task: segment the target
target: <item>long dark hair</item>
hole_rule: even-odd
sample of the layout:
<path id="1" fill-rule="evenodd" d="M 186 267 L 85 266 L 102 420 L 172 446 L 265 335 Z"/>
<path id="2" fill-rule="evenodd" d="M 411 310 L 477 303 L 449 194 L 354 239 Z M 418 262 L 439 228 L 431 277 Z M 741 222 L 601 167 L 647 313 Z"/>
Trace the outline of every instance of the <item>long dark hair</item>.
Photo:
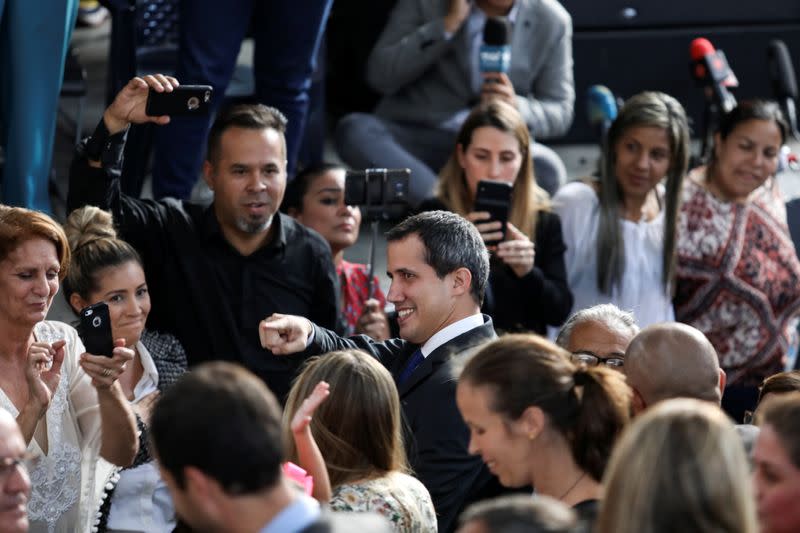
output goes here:
<path id="1" fill-rule="evenodd" d="M 624 196 L 615 173 L 617 143 L 625 132 L 632 127 L 657 127 L 666 130 L 670 145 L 670 164 L 667 172 L 663 256 L 663 288 L 668 289 L 674 276 L 676 239 L 676 221 L 679 208 L 682 182 L 688 168 L 689 142 L 689 129 L 684 109 L 679 102 L 669 95 L 658 92 L 644 92 L 631 97 L 621 109 L 608 132 L 608 138 L 602 158 L 599 194 L 600 213 L 597 242 L 598 266 L 597 288 L 603 293 L 610 294 L 613 287 L 619 283 L 624 275 L 625 264 L 624 260 L 625 252 L 620 216 L 620 209 L 624 203 Z"/>

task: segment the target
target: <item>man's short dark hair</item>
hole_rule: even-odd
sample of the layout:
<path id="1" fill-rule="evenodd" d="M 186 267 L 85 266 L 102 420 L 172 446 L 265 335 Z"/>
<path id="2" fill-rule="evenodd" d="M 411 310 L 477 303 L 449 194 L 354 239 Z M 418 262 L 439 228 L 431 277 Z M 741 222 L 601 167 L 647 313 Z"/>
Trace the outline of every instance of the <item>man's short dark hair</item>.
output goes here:
<path id="1" fill-rule="evenodd" d="M 287 118 L 277 109 L 260 104 L 236 104 L 222 109 L 217 115 L 209 132 L 207 143 L 206 159 L 214 165 L 219 160 L 221 139 L 224 132 L 233 127 L 256 130 L 273 129 L 281 134 L 284 158 L 287 152 L 286 147 L 285 134 L 287 122 Z"/>
<path id="2" fill-rule="evenodd" d="M 185 488 L 184 467 L 192 466 L 214 479 L 231 495 L 255 493 L 274 486 L 279 479 L 284 453 L 281 430 L 281 410 L 275 397 L 260 379 L 240 366 L 225 361 L 202 364 L 183 376 L 159 398 L 151 418 L 150 436 L 160 463 L 173 477 L 180 488 Z"/>
<path id="3" fill-rule="evenodd" d="M 489 273 L 489 257 L 488 252 L 480 234 L 473 224 L 457 214 L 445 211 L 427 211 L 407 218 L 386 233 L 387 242 L 402 240 L 411 235 L 417 235 L 425 247 L 426 251 L 425 262 L 432 267 L 440 279 L 460 268 L 467 268 L 472 275 L 471 294 L 478 305 L 482 304 Z"/>

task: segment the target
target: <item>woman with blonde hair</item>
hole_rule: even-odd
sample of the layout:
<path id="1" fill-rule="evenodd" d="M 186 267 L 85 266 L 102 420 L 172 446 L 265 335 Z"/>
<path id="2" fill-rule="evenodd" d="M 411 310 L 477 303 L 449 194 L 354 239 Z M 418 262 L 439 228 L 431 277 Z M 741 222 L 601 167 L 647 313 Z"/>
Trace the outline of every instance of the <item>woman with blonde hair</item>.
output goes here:
<path id="1" fill-rule="evenodd" d="M 440 173 L 435 197 L 422 203 L 421 210 L 445 209 L 461 215 L 475 223 L 483 238 L 489 245 L 492 256 L 490 279 L 482 309 L 493 317 L 495 328 L 504 331 L 531 331 L 544 334 L 547 326 L 558 326 L 565 320 L 572 306 L 572 296 L 567 285 L 564 263 L 565 246 L 562 240 L 560 218 L 550 211 L 549 195 L 536 184 L 530 153 L 531 136 L 520 114 L 513 106 L 498 100 L 491 100 L 476 107 L 465 120 L 458 134 L 454 151 Z M 483 180 L 503 182 L 512 186 L 510 209 L 504 237 L 501 221 L 489 221 L 489 213 L 474 211 L 478 183 Z"/>
<path id="2" fill-rule="evenodd" d="M 304 440 L 296 433 L 309 430 L 324 460 L 332 490 L 330 506 L 334 511 L 375 512 L 385 515 L 397 532 L 435 532 L 437 528 L 436 516 L 429 493 L 422 483 L 410 475 L 402 439 L 400 402 L 395 383 L 387 369 L 372 357 L 356 349 L 331 353 L 309 360 L 291 388 L 284 413 L 284 427 L 289 460 L 314 473 L 313 456 L 299 446 Z M 316 407 L 306 426 L 291 422 L 302 408 L 304 400 L 318 395 L 322 387 L 330 389 L 330 395 Z"/>
<path id="3" fill-rule="evenodd" d="M 614 451 L 604 479 L 605 494 L 597 524 L 597 533 L 666 533 L 677 531 L 684 533 L 753 533 L 757 531 L 755 508 L 744 449 L 733 425 L 716 405 L 692 399 L 673 399 L 659 403 L 637 418 L 623 434 Z"/>
<path id="4" fill-rule="evenodd" d="M 469 452 L 480 456 L 505 487 L 534 486 L 537 493 L 557 499 L 574 508 L 581 518 L 591 522 L 602 494 L 601 479 L 614 442 L 629 418 L 630 392 L 621 373 L 605 367 L 575 366 L 565 350 L 536 335 L 511 334 L 485 345 L 467 363 L 460 374 L 456 398 L 458 407 L 470 431 Z"/>

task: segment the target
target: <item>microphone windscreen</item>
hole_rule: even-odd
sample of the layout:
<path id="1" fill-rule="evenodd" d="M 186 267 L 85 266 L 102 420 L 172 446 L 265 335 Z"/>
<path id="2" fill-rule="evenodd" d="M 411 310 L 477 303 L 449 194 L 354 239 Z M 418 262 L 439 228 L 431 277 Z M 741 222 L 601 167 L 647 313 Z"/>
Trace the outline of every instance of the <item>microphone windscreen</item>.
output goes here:
<path id="1" fill-rule="evenodd" d="M 485 23 L 483 34 L 483 43 L 492 46 L 504 46 L 510 44 L 511 28 L 509 21 L 503 17 L 488 17 Z"/>
<path id="2" fill-rule="evenodd" d="M 706 55 L 715 53 L 715 49 L 709 40 L 702 38 L 696 38 L 691 42 L 690 49 L 690 56 L 692 60 L 697 61 L 703 59 Z"/>
<path id="3" fill-rule="evenodd" d="M 587 91 L 587 109 L 588 119 L 591 125 L 595 126 L 612 121 L 616 118 L 618 110 L 616 100 L 613 94 L 606 86 L 600 85 L 592 85 Z"/>
<path id="4" fill-rule="evenodd" d="M 773 40 L 769 43 L 767 51 L 769 71 L 776 97 L 798 99 L 798 94 L 797 81 L 793 65 L 789 51 L 785 43 L 780 40 Z"/>

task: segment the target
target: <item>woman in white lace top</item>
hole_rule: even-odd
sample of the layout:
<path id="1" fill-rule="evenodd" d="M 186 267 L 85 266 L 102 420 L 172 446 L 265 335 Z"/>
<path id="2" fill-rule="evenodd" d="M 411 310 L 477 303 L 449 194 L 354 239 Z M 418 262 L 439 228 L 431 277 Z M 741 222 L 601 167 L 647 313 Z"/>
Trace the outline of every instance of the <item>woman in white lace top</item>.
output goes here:
<path id="1" fill-rule="evenodd" d="M 69 263 L 69 251 L 66 238 L 60 226 L 44 214 L 20 208 L 0 206 L 0 405 L 15 416 L 30 451 L 42 458 L 30 473 L 32 490 L 29 506 L 30 532 L 69 533 L 88 530 L 94 467 L 98 454 L 116 465 L 131 464 L 137 450 L 135 419 L 116 379 L 133 356 L 131 350 L 118 345 L 111 357 L 87 354 L 75 330 L 66 324 L 44 320 Z"/>

